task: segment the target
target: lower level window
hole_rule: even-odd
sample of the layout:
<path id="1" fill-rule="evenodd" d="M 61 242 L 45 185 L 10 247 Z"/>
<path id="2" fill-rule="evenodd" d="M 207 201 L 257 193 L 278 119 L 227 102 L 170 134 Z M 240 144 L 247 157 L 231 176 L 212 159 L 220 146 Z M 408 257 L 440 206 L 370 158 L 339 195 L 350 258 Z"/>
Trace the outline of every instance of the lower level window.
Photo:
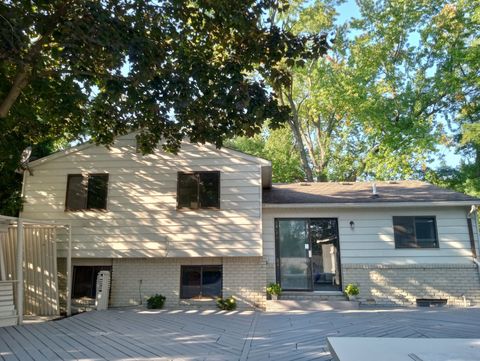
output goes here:
<path id="1" fill-rule="evenodd" d="M 181 266 L 181 286 L 180 295 L 182 299 L 201 298 L 212 298 L 221 297 L 222 293 L 222 266 L 213 265 L 206 265 L 204 266 Z"/>
<path id="2" fill-rule="evenodd" d="M 107 270 L 111 272 L 112 268 L 111 266 L 73 266 L 73 290 L 72 294 L 74 299 L 81 298 L 96 298 L 96 284 L 98 273 L 103 270 Z"/>

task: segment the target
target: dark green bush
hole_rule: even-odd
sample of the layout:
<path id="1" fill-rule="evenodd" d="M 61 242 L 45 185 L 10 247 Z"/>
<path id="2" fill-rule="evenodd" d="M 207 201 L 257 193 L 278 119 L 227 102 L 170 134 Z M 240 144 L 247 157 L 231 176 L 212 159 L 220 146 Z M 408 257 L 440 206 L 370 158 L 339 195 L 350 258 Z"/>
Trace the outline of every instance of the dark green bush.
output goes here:
<path id="1" fill-rule="evenodd" d="M 236 301 L 231 295 L 230 297 L 223 299 L 225 298 L 218 298 L 216 301 L 217 307 L 222 310 L 229 310 L 227 311 L 235 310 L 236 308 Z"/>
<path id="2" fill-rule="evenodd" d="M 156 295 L 152 296 L 147 299 L 147 308 L 150 309 L 159 309 L 163 308 L 166 298 L 165 296 L 158 294 L 154 294 Z"/>

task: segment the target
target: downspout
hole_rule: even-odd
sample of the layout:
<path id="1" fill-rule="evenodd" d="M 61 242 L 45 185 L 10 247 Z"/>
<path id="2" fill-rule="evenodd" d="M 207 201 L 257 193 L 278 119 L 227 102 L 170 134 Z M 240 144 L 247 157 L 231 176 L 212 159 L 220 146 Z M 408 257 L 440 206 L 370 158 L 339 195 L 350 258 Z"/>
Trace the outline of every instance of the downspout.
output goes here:
<path id="1" fill-rule="evenodd" d="M 474 218 L 473 216 L 475 227 L 476 234 L 477 246 L 480 253 L 480 236 L 479 225 L 478 221 L 479 217 L 478 211 L 478 207 L 476 205 L 474 213 Z"/>
<path id="2" fill-rule="evenodd" d="M 473 205 L 472 206 L 467 216 L 467 221 L 470 240 L 473 248 L 472 250 L 473 256 L 473 261 L 477 268 L 480 277 L 480 262 L 477 255 L 475 249 L 476 245 L 480 251 L 480 242 L 478 224 L 478 210 L 477 206 Z M 476 239 L 477 243 L 475 245 L 474 233 L 473 228 L 475 228 Z"/>
<path id="3" fill-rule="evenodd" d="M 467 216 L 467 220 L 469 236 L 471 243 L 473 257 L 476 258 L 479 256 L 476 250 L 480 250 L 480 239 L 478 225 L 478 209 L 476 205 L 472 205 L 470 210 Z M 476 237 L 476 242 L 474 241 Z"/>

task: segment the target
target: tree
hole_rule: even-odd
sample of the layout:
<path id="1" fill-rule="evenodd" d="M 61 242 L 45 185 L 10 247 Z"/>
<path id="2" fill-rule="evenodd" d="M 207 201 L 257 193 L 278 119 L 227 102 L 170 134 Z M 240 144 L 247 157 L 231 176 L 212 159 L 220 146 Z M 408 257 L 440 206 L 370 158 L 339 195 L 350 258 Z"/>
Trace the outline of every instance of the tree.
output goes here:
<path id="1" fill-rule="evenodd" d="M 31 1 L 9 0 L 0 4 L 0 177 L 5 184 L 0 201 L 16 204 L 6 200 L 18 185 L 12 172 L 17 168 L 20 154 L 26 146 L 54 139 L 77 140 L 86 136 L 95 143 L 110 145 L 116 136 L 138 129 L 138 142 L 143 152 L 150 152 L 162 141 L 163 149 L 177 152 L 182 138 L 187 137 L 193 142 L 210 142 L 220 146 L 226 138 L 238 135 L 252 135 L 259 131 L 267 118 L 274 128 L 286 120 L 288 107 L 280 106 L 264 79 L 279 83 L 285 82 L 275 66 L 285 59 L 295 62 L 322 55 L 326 50 L 326 40 L 317 34 L 303 35 L 284 31 L 271 21 L 268 14 L 279 14 L 287 8 L 288 1 L 258 0 L 242 1 L 204 0 L 197 1 L 111 0 L 100 1 L 92 0 L 39 0 Z"/>
<path id="2" fill-rule="evenodd" d="M 331 1 L 295 2 L 282 20 L 282 26 L 295 33 L 324 32 L 335 28 L 335 40 L 327 56 L 317 59 L 308 59 L 303 67 L 288 67 L 286 61 L 284 69 L 291 81 L 274 88 L 281 104 L 287 105 L 293 110 L 288 120 L 302 164 L 306 181 L 353 180 L 372 177 L 380 179 L 414 178 L 424 174 L 439 145 L 449 143 L 446 119 L 462 128 L 463 150 L 473 153 L 477 119 L 478 113 L 478 65 L 478 43 L 474 40 L 478 30 L 478 13 L 471 1 L 460 2 L 454 6 L 443 0 L 429 1 L 397 0 L 386 2 L 363 0 L 358 2 L 361 16 L 346 26 L 334 25 L 336 3 Z"/>
<path id="3" fill-rule="evenodd" d="M 276 183 L 286 183 L 300 181 L 304 180 L 304 176 L 301 163 L 298 154 L 295 150 L 293 139 L 290 128 L 287 125 L 275 130 L 269 129 L 268 124 L 265 124 L 263 131 L 253 137 L 238 137 L 226 142 L 226 146 L 259 157 L 272 161 L 272 180 Z"/>
<path id="4" fill-rule="evenodd" d="M 265 119 L 271 119 L 272 126 L 286 119 L 287 109 L 279 105 L 260 77 L 250 76 L 255 71 L 275 82 L 283 82 L 274 66 L 284 58 L 296 61 L 325 52 L 325 42 L 318 36 L 294 35 L 279 28 L 266 19 L 267 11 L 281 12 L 288 2 L 267 0 L 249 1 L 132 1 L 110 0 L 100 2 L 91 0 L 75 1 L 70 0 L 25 2 L 13 0 L 0 4 L 0 122 L 3 134 L 12 132 L 15 127 L 20 128 L 23 136 L 33 142 L 46 135 L 74 138 L 86 132 L 95 143 L 110 144 L 116 135 L 138 129 L 142 150 L 149 153 L 162 138 L 165 148 L 177 150 L 181 139 L 187 135 L 193 142 L 211 142 L 221 147 L 223 139 L 237 135 L 251 135 L 259 131 Z"/>
<path id="5" fill-rule="evenodd" d="M 430 169 L 427 173 L 426 178 L 441 185 L 480 197 L 480 46 L 480 9 L 478 1 L 458 1 L 454 4 L 446 4 L 433 20 L 428 28 L 422 33 L 422 37 L 437 60 L 434 77 L 438 88 L 449 90 L 442 100 L 446 110 L 444 116 L 450 130 L 453 134 L 451 143 L 456 147 L 458 153 L 462 154 L 463 160 L 459 167 L 454 168 L 444 163 L 437 171 Z"/>

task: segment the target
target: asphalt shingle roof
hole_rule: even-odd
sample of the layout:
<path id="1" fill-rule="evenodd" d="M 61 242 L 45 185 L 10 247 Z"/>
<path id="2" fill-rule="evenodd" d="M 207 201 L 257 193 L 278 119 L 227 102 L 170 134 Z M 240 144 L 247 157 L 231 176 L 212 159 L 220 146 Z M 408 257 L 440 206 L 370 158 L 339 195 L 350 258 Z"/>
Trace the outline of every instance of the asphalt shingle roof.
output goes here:
<path id="1" fill-rule="evenodd" d="M 393 182 L 374 182 L 376 186 L 378 196 L 374 197 L 372 193 L 372 186 L 373 182 L 329 182 L 307 183 L 279 184 L 274 184 L 271 189 L 263 189 L 263 203 L 272 204 L 327 203 L 372 203 L 395 202 L 441 202 L 450 201 L 454 202 L 463 201 L 472 202 L 472 204 L 480 204 L 480 199 L 457 192 L 441 188 L 425 182 L 417 181 L 397 181 Z"/>

